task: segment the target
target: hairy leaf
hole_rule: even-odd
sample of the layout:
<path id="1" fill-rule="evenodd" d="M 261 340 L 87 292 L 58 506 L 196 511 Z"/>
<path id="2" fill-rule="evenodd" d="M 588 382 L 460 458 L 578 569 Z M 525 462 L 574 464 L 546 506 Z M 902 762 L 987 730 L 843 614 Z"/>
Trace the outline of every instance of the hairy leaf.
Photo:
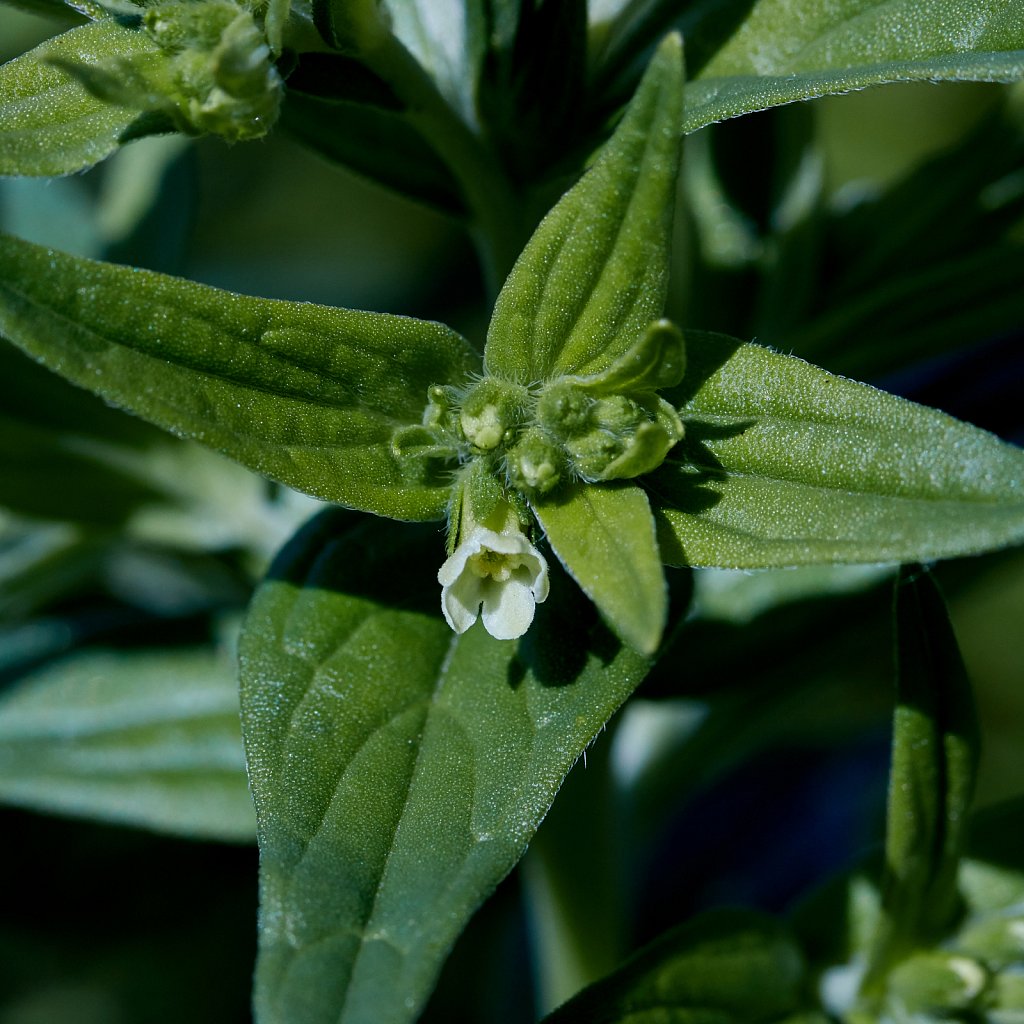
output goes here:
<path id="1" fill-rule="evenodd" d="M 718 911 L 700 915 L 667 933 L 636 954 L 616 972 L 589 987 L 545 1019 L 545 1024 L 723 1024 L 740 1021 L 751 1024 L 781 1020 L 799 1008 L 804 980 L 804 963 L 799 949 L 782 925 L 765 915 L 744 911 Z"/>
<path id="2" fill-rule="evenodd" d="M 0 801 L 45 811 L 94 818 L 204 838 L 251 842 L 256 827 L 246 781 L 238 721 L 238 699 L 233 670 L 221 657 L 206 651 L 138 653 L 89 652 L 36 672 L 0 699 Z"/>
<path id="3" fill-rule="evenodd" d="M 139 111 L 105 102 L 91 95 L 82 83 L 52 62 L 59 61 L 88 65 L 96 62 L 130 58 L 136 62 L 161 59 L 157 47 L 145 33 L 125 28 L 113 18 L 73 28 L 0 67 L 0 175 L 54 176 L 81 170 L 101 161 L 122 143 L 144 131 Z"/>
<path id="4" fill-rule="evenodd" d="M 557 501 L 538 501 L 534 509 L 557 556 L 617 632 L 636 649 L 649 655 L 657 648 L 665 625 L 667 610 L 666 586 L 648 499 L 638 486 L 587 485 L 580 483 Z"/>
<path id="5" fill-rule="evenodd" d="M 680 38 L 670 35 L 660 47 L 621 124 L 583 179 L 562 198 L 539 226 L 511 272 L 497 301 L 487 340 L 485 359 L 488 372 L 527 384 L 559 374 L 592 374 L 605 368 L 637 341 L 648 323 L 662 314 L 667 289 L 670 235 L 679 153 L 677 126 L 681 115 L 682 59 Z"/>
<path id="6" fill-rule="evenodd" d="M 693 131 L 712 122 L 784 103 L 890 82 L 911 81 L 1016 81 L 1024 77 L 1024 2 L 1017 0 L 852 0 L 809 5 L 801 0 L 760 0 L 749 7 L 735 31 L 702 68 L 686 91 L 685 131 Z M 733 0 L 733 7 L 742 10 L 739 0 Z"/>
<path id="7" fill-rule="evenodd" d="M 0 331 L 53 370 L 175 433 L 192 437 L 273 478 L 324 499 L 399 518 L 424 519 L 443 517 L 448 495 L 447 481 L 433 479 L 428 466 L 400 464 L 389 443 L 395 427 L 419 422 L 429 384 L 463 379 L 477 362 L 467 343 L 448 327 L 409 318 L 241 296 L 159 274 L 74 258 L 0 235 Z"/>
<path id="8" fill-rule="evenodd" d="M 452 943 L 471 913 L 519 859 L 566 773 L 602 725 L 642 678 L 648 664 L 600 627 L 591 607 L 565 577 L 555 573 L 550 597 L 521 641 L 495 641 L 480 625 L 455 636 L 440 617 L 436 569 L 443 557 L 443 539 L 432 529 L 395 525 L 332 513 L 319 518 L 285 551 L 254 599 L 241 646 L 243 729 L 259 824 L 262 872 L 262 928 L 256 987 L 257 1018 L 263 1024 L 390 1024 L 414 1020 Z"/>
<path id="9" fill-rule="evenodd" d="M 664 558 L 668 563 L 747 568 L 838 562 L 908 561 L 971 554 L 1024 540 L 1024 453 L 987 433 L 942 414 L 864 385 L 834 376 L 799 359 L 716 335 L 688 332 L 688 373 L 679 389 L 667 395 L 679 408 L 687 433 L 668 461 L 648 482 Z"/>

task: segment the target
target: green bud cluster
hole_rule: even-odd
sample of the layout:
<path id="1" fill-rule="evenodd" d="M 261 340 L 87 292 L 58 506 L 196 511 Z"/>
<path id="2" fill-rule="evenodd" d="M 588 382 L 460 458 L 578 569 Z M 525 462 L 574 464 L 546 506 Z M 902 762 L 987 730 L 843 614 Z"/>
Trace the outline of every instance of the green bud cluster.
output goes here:
<path id="1" fill-rule="evenodd" d="M 170 58 L 168 99 L 172 101 L 179 128 L 186 131 L 218 134 L 235 141 L 263 136 L 278 116 L 283 87 L 264 36 L 250 12 L 229 0 L 205 0 L 201 4 L 184 0 L 169 0 L 148 10 L 142 22 L 146 31 Z"/>
<path id="2" fill-rule="evenodd" d="M 548 494 L 566 475 L 591 482 L 633 478 L 656 469 L 685 432 L 676 408 L 656 394 L 657 389 L 677 384 L 685 371 L 685 351 L 682 335 L 670 322 L 656 320 L 632 348 L 603 371 L 587 377 L 565 376 L 545 384 L 537 398 L 533 426 L 507 454 L 507 471 L 510 484 L 526 493 Z"/>
<path id="3" fill-rule="evenodd" d="M 658 388 L 677 385 L 686 367 L 682 333 L 667 320 L 654 321 L 635 345 L 603 371 L 590 376 L 559 376 L 539 386 L 529 387 L 488 376 L 464 390 L 440 385 L 431 386 L 421 425 L 398 430 L 391 441 L 394 454 L 461 461 L 486 459 L 494 469 L 503 466 L 508 488 L 527 497 L 549 494 L 565 480 L 580 479 L 591 483 L 636 477 L 657 468 L 685 431 L 675 408 L 655 393 Z"/>
<path id="4" fill-rule="evenodd" d="M 190 134 L 214 133 L 235 142 L 264 136 L 278 118 L 284 84 L 274 64 L 263 30 L 250 11 L 232 0 L 164 0 L 149 7 L 142 16 L 141 29 L 155 42 L 158 51 L 145 57 L 110 60 L 93 65 L 67 64 L 63 66 L 103 100 L 163 115 L 180 131 Z"/>

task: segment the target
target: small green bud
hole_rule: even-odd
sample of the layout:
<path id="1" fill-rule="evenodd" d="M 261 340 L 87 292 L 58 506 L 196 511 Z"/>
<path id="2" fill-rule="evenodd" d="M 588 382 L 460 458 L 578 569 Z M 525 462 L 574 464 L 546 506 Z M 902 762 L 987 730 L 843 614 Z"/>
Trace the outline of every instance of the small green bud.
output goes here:
<path id="1" fill-rule="evenodd" d="M 538 400 L 536 415 L 537 422 L 551 435 L 561 439 L 583 434 L 592 427 L 591 414 L 595 403 L 594 399 L 586 394 L 570 379 L 562 378 L 545 387 Z"/>
<path id="2" fill-rule="evenodd" d="M 564 476 L 565 460 L 561 450 L 540 429 L 532 428 L 525 432 L 517 443 L 508 453 L 506 471 L 510 486 L 526 494 L 546 494 L 555 488 Z"/>
<path id="3" fill-rule="evenodd" d="M 522 421 L 527 395 L 525 388 L 487 377 L 474 387 L 463 401 L 458 419 L 465 439 L 476 449 L 483 452 L 491 451 L 512 440 Z"/>
<path id="4" fill-rule="evenodd" d="M 456 415 L 454 409 L 457 402 L 454 388 L 438 385 L 433 385 L 428 388 L 427 395 L 428 403 L 424 410 L 422 421 L 422 425 L 432 430 L 448 432 L 453 432 Z"/>
<path id="5" fill-rule="evenodd" d="M 566 441 L 566 450 L 578 475 L 591 482 L 631 478 L 653 471 L 663 462 L 668 452 L 683 437 L 683 426 L 675 410 L 666 402 L 651 395 L 643 402 L 620 395 L 614 395 L 596 402 L 591 415 L 595 427 L 586 434 Z"/>
<path id="6" fill-rule="evenodd" d="M 986 988 L 990 977 L 984 967 L 976 961 L 967 957 L 936 952 L 915 954 L 895 967 L 888 978 L 888 995 L 890 1000 L 908 1013 L 937 1012 L 969 1009 Z"/>

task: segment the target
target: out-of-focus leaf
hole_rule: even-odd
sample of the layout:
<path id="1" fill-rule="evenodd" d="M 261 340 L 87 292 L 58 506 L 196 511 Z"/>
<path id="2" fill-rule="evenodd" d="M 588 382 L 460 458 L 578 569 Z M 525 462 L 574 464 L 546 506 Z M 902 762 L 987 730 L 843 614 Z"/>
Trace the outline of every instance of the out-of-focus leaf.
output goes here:
<path id="1" fill-rule="evenodd" d="M 718 911 L 701 915 L 670 931 L 638 953 L 614 973 L 592 985 L 545 1019 L 545 1024 L 715 1024 L 782 1021 L 801 1008 L 805 981 L 803 956 L 784 926 L 770 917 L 746 911 Z"/>
<path id="2" fill-rule="evenodd" d="M 206 651 L 169 651 L 153 653 L 89 652 L 31 674 L 0 699 L 0 800 L 11 804 L 75 816 L 90 817 L 197 837 L 250 842 L 256 828 L 247 788 L 238 720 L 237 692 L 231 667 L 223 658 Z"/>
<path id="3" fill-rule="evenodd" d="M 882 918 L 868 974 L 880 976 L 914 949 L 939 941 L 955 922 L 958 906 L 957 874 L 964 845 L 978 759 L 978 728 L 970 686 L 942 598 L 932 579 L 919 567 L 905 567 L 897 584 L 895 606 L 897 649 L 897 705 L 894 716 L 886 842 L 886 862 L 882 885 Z"/>
<path id="4" fill-rule="evenodd" d="M 687 86 L 684 131 L 692 131 L 719 120 L 785 103 L 889 82 L 910 81 L 1016 81 L 1024 77 L 1024 1 L 1008 0 L 994 5 L 990 0 L 843 0 L 810 8 L 800 0 L 732 0 L 715 17 L 727 17 L 732 10 L 742 12 L 736 29 Z"/>
<path id="5" fill-rule="evenodd" d="M 286 130 L 322 155 L 401 192 L 452 213 L 463 213 L 463 205 L 458 186 L 449 171 L 426 141 L 409 125 L 400 112 L 373 105 L 323 97 L 289 88 L 285 96 L 281 123 Z"/>
<path id="6" fill-rule="evenodd" d="M 659 525 L 662 553 L 667 563 L 749 568 L 822 563 L 904 561 L 970 554 L 1024 540 L 1024 453 L 989 434 L 937 412 L 855 382 L 833 376 L 798 359 L 715 335 L 689 332 L 688 367 L 682 386 L 665 396 L 679 406 L 687 434 L 663 468 L 646 479 Z"/>
<path id="7" fill-rule="evenodd" d="M 622 122 L 586 175 L 548 214 L 525 248 L 500 293 L 488 333 L 485 361 L 488 372 L 529 385 L 559 374 L 592 374 L 607 368 L 637 341 L 651 321 L 661 316 L 667 291 L 670 237 L 679 152 L 676 125 L 681 112 L 682 56 L 679 36 L 669 36 L 659 48 Z"/>
<path id="8" fill-rule="evenodd" d="M 481 115 L 509 173 L 518 180 L 534 180 L 554 161 L 563 161 L 567 152 L 572 152 L 589 126 L 585 111 L 587 3 L 583 0 L 543 0 L 518 6 L 512 28 L 500 22 L 491 30 L 493 52 L 481 81 L 479 101 Z"/>
<path id="9" fill-rule="evenodd" d="M 841 372 L 867 377 L 899 370 L 912 360 L 925 359 L 1015 330 L 1024 318 L 1024 241 L 1014 227 L 1024 216 L 1024 178 L 1019 169 L 1024 156 L 1024 116 L 1009 101 L 987 117 L 954 147 L 933 157 L 875 199 L 867 198 L 849 209 L 832 212 L 821 226 L 823 237 L 819 265 L 835 268 L 831 274 L 816 271 L 809 275 L 812 301 L 775 324 L 756 323 L 757 336 L 769 344 L 784 344 Z"/>
<path id="10" fill-rule="evenodd" d="M 430 75 L 440 92 L 463 119 L 470 125 L 476 124 L 476 90 L 486 45 L 484 0 L 382 0 L 390 12 L 395 35 Z"/>
<path id="11" fill-rule="evenodd" d="M 23 349 L 69 379 L 180 435 L 190 436 L 275 479 L 322 498 L 398 518 L 427 519 L 444 516 L 449 486 L 419 463 L 399 459 L 390 445 L 394 429 L 420 420 L 429 384 L 464 380 L 477 361 L 463 338 L 441 325 L 409 318 L 241 296 L 158 274 L 78 259 L 5 237 L 0 242 L 0 330 Z"/>
<path id="12" fill-rule="evenodd" d="M 555 553 L 618 634 L 641 653 L 652 654 L 659 644 L 667 616 L 667 592 L 648 499 L 640 488 L 630 485 L 619 487 L 578 484 L 556 501 L 534 503 L 534 510 Z"/>
<path id="13" fill-rule="evenodd" d="M 95 164 L 114 151 L 122 142 L 145 132 L 138 110 L 110 104 L 95 98 L 78 80 L 52 62 L 59 61 L 88 64 L 103 60 L 128 59 L 138 62 L 161 59 L 157 47 L 145 33 L 125 28 L 112 18 L 74 28 L 0 67 L 0 175 L 54 176 L 80 170 Z"/>
<path id="14" fill-rule="evenodd" d="M 413 1020 L 434 982 L 440 964 L 469 915 L 519 859 L 570 766 L 646 672 L 647 662 L 617 641 L 596 620 L 591 606 L 563 575 L 554 572 L 550 597 L 521 641 L 495 641 L 479 625 L 455 637 L 439 615 L 435 570 L 443 555 L 443 541 L 433 530 L 327 515 L 317 520 L 285 551 L 254 599 L 241 645 L 243 726 L 259 822 L 262 865 L 262 931 L 255 1003 L 260 1024 L 391 1023 Z"/>

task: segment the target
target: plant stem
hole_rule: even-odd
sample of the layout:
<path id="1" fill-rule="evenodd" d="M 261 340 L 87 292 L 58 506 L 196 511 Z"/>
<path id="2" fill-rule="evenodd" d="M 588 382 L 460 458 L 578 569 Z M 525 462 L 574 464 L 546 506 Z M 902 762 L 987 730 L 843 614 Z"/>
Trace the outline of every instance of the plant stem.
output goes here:
<path id="1" fill-rule="evenodd" d="M 451 170 L 462 189 L 471 217 L 470 229 L 483 265 L 485 280 L 491 299 L 495 297 L 525 242 L 519 201 L 510 181 L 496 158 L 451 107 L 419 63 L 391 32 L 383 32 L 363 41 L 360 56 L 371 69 L 388 83 L 405 106 L 408 119 L 430 143 Z"/>

